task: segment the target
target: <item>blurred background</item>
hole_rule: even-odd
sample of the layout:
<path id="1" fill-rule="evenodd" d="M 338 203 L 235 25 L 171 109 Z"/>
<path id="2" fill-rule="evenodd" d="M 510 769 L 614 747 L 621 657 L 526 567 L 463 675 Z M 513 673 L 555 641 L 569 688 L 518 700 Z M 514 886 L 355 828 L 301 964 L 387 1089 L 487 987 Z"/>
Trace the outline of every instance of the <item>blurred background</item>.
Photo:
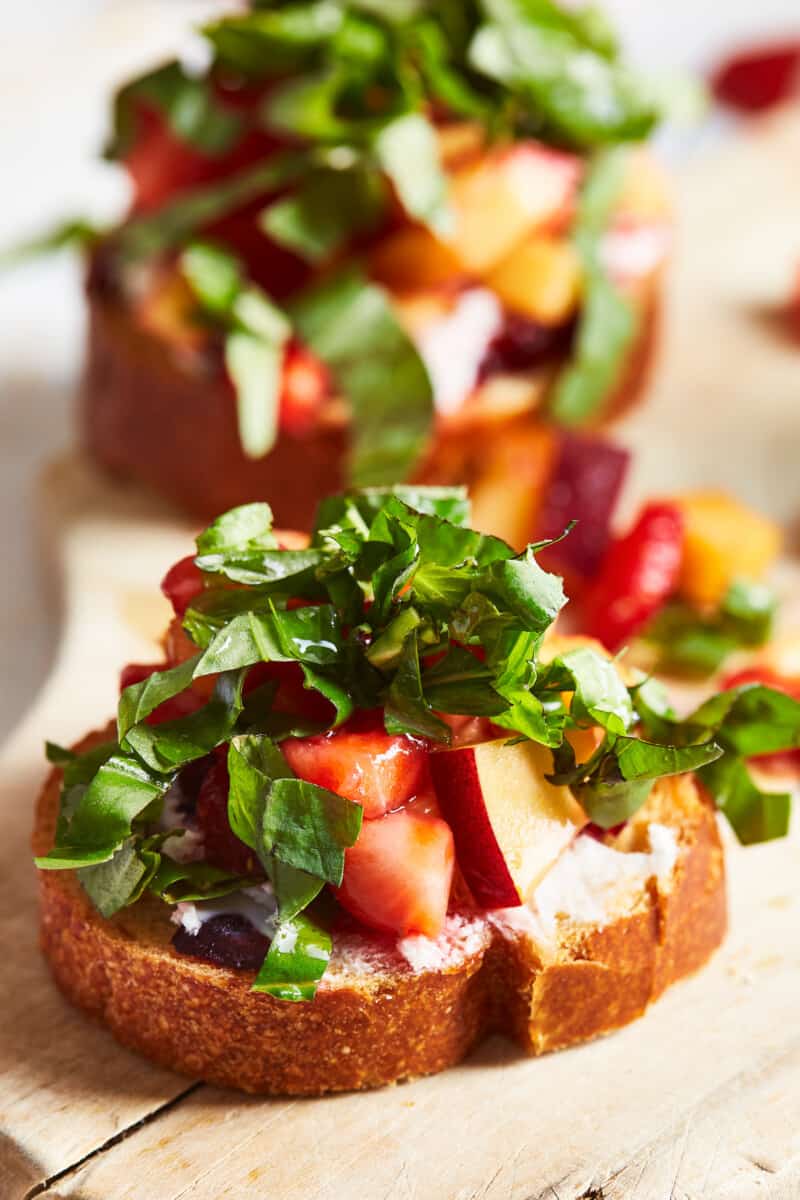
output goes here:
<path id="1" fill-rule="evenodd" d="M 4 6 L 4 51 L 0 65 L 0 156 L 5 184 L 0 205 L 0 247 L 6 247 L 74 214 L 103 222 L 124 209 L 127 186 L 116 169 L 97 161 L 107 128 L 109 96 L 119 82 L 186 44 L 189 28 L 211 14 L 237 6 L 204 0 L 39 0 L 34 4 Z M 82 358 L 83 316 L 80 263 L 71 253 L 62 253 L 0 274 L 0 467 L 0 546 L 6 581 L 0 595 L 0 658 L 5 686 L 0 691 L 0 739 L 23 714 L 45 674 L 56 641 L 57 619 L 43 574 L 35 517 L 35 484 L 43 464 L 71 446 L 73 394 Z M 675 376 L 660 372 L 647 410 L 635 416 L 622 436 L 637 447 L 639 479 L 652 491 L 679 476 L 678 483 L 720 482 L 789 523 L 800 511 L 795 414 L 784 396 L 757 393 L 758 364 L 753 375 L 732 373 L 730 411 L 724 416 L 710 401 L 705 418 L 697 409 L 705 384 L 700 378 L 697 393 L 676 395 Z M 642 4 L 640 0 L 608 0 L 603 6 L 618 26 L 634 65 L 669 73 L 686 70 L 704 75 L 735 47 L 800 35 L 798 0 L 736 0 L 701 6 L 690 0 L 674 0 L 671 5 Z M 753 204 L 753 238 L 729 273 L 735 287 L 758 258 L 749 297 L 769 310 L 789 288 L 800 264 L 800 213 L 794 226 L 784 215 L 769 216 L 769 184 L 765 181 L 762 207 L 752 179 L 741 204 Z M 712 107 L 700 122 L 661 134 L 660 150 L 677 174 L 679 241 L 692 235 L 696 203 L 681 226 L 681 188 L 732 140 L 743 135 L 735 118 Z M 714 339 L 697 324 L 674 335 L 695 338 L 716 370 Z M 765 226 L 772 263 L 766 272 L 760 270 Z M 731 264 L 725 244 L 708 263 Z M 796 350 L 796 401 L 800 406 L 800 346 Z"/>

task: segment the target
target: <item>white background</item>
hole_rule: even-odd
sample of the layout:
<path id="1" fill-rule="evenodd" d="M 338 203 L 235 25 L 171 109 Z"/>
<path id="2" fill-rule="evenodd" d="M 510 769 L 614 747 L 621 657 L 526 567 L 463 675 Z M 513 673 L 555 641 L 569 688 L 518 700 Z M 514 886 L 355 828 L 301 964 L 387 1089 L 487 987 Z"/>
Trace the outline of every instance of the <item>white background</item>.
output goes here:
<path id="1" fill-rule="evenodd" d="M 199 0 L 2 0 L 3 47 L 0 56 L 0 248 L 67 215 L 110 216 L 124 204 L 125 185 L 112 168 L 99 165 L 94 157 L 104 138 L 108 96 L 115 82 L 148 65 L 177 45 L 187 26 L 224 6 Z M 0 593 L 0 739 L 16 724 L 42 680 L 55 643 L 57 618 L 43 573 L 34 515 L 35 481 L 42 463 L 70 445 L 72 397 L 80 362 L 83 321 L 78 264 L 67 255 L 0 275 L 0 557 L 4 580 Z M 703 69 L 737 42 L 800 29 L 797 0 L 706 0 L 674 0 L 669 4 L 640 0 L 609 0 L 605 7 L 618 20 L 633 59 L 646 67 Z M 686 151 L 686 137 L 676 144 Z"/>

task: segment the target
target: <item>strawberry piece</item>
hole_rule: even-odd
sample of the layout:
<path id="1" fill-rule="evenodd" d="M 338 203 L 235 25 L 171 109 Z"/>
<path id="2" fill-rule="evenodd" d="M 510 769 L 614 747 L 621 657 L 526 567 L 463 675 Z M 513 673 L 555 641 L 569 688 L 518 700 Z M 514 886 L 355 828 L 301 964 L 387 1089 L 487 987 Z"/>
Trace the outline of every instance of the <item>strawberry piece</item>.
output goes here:
<path id="1" fill-rule="evenodd" d="M 259 869 L 258 861 L 254 852 L 233 833 L 228 820 L 228 803 L 229 777 L 226 759 L 223 752 L 218 752 L 200 787 L 195 813 L 197 823 L 203 834 L 206 862 L 235 874 L 253 874 Z"/>
<path id="2" fill-rule="evenodd" d="M 298 346 L 291 346 L 284 359 L 279 414 L 280 429 L 291 435 L 303 435 L 314 427 L 322 404 L 329 391 L 329 378 L 326 368 L 310 351 Z"/>
<path id="3" fill-rule="evenodd" d="M 369 927 L 400 935 L 416 932 L 434 938 L 441 932 L 447 911 L 454 870 L 454 846 L 452 833 L 446 822 L 437 817 L 402 810 L 364 823 L 356 844 L 345 851 L 344 878 L 336 894 L 343 907 Z"/>
<path id="4" fill-rule="evenodd" d="M 733 108 L 746 112 L 763 111 L 787 99 L 800 88 L 800 40 L 795 39 L 754 47 L 731 56 L 718 67 L 711 80 L 712 89 L 717 100 Z"/>
<path id="5" fill-rule="evenodd" d="M 249 670 L 244 687 L 245 696 L 265 683 L 274 682 L 278 684 L 273 703 L 273 709 L 278 712 L 290 714 L 324 725 L 330 723 L 334 716 L 334 707 L 321 693 L 305 687 L 303 674 L 299 664 L 292 662 L 258 663 Z"/>
<path id="6" fill-rule="evenodd" d="M 190 555 L 178 561 L 168 570 L 161 583 L 162 592 L 172 605 L 176 616 L 182 617 L 192 601 L 204 588 L 203 575 L 195 564 L 194 556 Z"/>
<path id="7" fill-rule="evenodd" d="M 583 609 L 583 632 L 600 640 L 609 650 L 616 650 L 641 629 L 676 589 L 679 579 L 683 552 L 684 522 L 679 507 L 667 502 L 654 502 L 645 507 L 631 531 L 611 544 L 598 573 L 585 595 Z"/>
<path id="8" fill-rule="evenodd" d="M 290 766 L 298 777 L 335 792 L 361 805 L 367 820 L 377 818 L 388 812 L 399 808 L 414 795 L 421 782 L 426 762 L 426 752 L 421 745 L 405 735 L 392 736 L 380 730 L 341 729 L 307 738 L 293 738 L 283 741 L 281 748 Z"/>

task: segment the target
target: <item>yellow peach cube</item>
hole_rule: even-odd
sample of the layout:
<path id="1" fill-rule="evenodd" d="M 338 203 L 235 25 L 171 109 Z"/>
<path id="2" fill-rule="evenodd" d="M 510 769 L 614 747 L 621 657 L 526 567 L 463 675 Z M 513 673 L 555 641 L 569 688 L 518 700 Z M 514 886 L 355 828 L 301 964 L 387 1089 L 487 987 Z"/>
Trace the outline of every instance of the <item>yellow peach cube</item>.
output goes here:
<path id="1" fill-rule="evenodd" d="M 581 262 L 577 252 L 571 243 L 563 239 L 542 236 L 532 238 L 524 242 L 488 274 L 485 281 L 496 293 L 505 306 L 544 325 L 560 325 L 571 317 L 578 305 L 581 288 Z"/>
<path id="2" fill-rule="evenodd" d="M 698 490 L 676 498 L 675 502 L 683 513 L 685 524 L 684 554 L 679 590 L 686 600 L 700 606 L 717 606 L 735 578 L 760 579 L 779 556 L 781 545 L 781 531 L 774 522 L 754 511 L 723 491 L 713 490 Z"/>

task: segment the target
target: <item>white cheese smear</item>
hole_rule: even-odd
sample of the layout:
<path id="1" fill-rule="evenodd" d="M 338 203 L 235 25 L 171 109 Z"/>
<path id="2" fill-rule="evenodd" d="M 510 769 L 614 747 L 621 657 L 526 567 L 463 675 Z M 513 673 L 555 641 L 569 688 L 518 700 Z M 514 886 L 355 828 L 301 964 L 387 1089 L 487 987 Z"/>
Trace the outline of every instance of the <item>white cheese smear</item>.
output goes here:
<path id="1" fill-rule="evenodd" d="M 416 347 L 427 368 L 432 385 L 436 410 L 446 416 L 457 412 L 476 385 L 479 369 L 489 345 L 502 326 L 503 316 L 501 305 L 493 292 L 484 288 L 471 288 L 460 294 L 448 315 L 431 322 L 415 336 Z"/>

